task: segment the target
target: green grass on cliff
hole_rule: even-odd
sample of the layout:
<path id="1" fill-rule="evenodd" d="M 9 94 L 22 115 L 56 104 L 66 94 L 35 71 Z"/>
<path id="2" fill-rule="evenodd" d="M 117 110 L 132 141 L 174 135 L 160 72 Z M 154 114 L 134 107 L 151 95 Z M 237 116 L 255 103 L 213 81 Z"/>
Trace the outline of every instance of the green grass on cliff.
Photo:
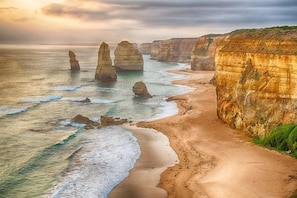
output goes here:
<path id="1" fill-rule="evenodd" d="M 257 139 L 254 140 L 254 144 L 255 143 L 262 146 L 267 147 L 281 151 L 287 152 L 295 158 L 297 158 L 297 124 L 293 123 L 288 123 L 290 124 L 285 124 L 280 126 L 276 128 L 271 132 L 269 136 L 261 140 Z"/>
<path id="2" fill-rule="evenodd" d="M 254 38 L 266 38 L 266 37 L 270 39 L 272 38 L 276 39 L 279 37 L 284 36 L 289 32 L 296 32 L 297 28 L 297 26 L 275 26 L 271 27 L 261 28 L 243 29 L 238 29 L 233 31 L 229 33 L 230 37 L 234 37 L 236 36 L 245 34 L 246 35 L 249 37 Z"/>
<path id="3" fill-rule="evenodd" d="M 297 28 L 297 26 L 276 26 L 272 27 L 264 28 L 265 29 L 273 29 L 271 30 L 275 29 L 288 30 L 296 30 Z"/>

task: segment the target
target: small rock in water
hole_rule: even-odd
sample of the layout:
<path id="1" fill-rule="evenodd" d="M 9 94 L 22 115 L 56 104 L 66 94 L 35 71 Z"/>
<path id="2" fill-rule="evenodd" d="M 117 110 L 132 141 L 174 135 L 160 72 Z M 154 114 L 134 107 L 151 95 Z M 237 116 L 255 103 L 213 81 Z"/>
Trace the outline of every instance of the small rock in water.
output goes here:
<path id="1" fill-rule="evenodd" d="M 133 87 L 133 91 L 135 95 L 140 97 L 147 98 L 152 98 L 152 97 L 147 90 L 147 88 L 145 84 L 146 83 L 144 83 L 141 81 L 137 82 L 136 82 Z"/>

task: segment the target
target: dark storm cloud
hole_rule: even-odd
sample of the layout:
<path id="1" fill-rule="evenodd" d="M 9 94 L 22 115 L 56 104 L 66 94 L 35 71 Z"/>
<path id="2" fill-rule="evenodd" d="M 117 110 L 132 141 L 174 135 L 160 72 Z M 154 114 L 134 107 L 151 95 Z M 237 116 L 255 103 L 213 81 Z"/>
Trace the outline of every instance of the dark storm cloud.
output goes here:
<path id="1" fill-rule="evenodd" d="M 297 18 L 296 14 L 297 6 L 296 0 L 267 0 L 263 1 L 255 0 L 199 0 L 183 0 L 185 1 L 170 0 L 157 1 L 147 0 L 92 0 L 87 1 L 94 4 L 98 3 L 98 10 L 82 8 L 68 4 L 50 4 L 42 9 L 43 13 L 60 17 L 65 16 L 75 18 L 82 20 L 107 22 L 116 19 L 125 19 L 138 21 L 140 25 L 152 27 L 156 26 L 171 27 L 181 26 L 181 27 L 205 25 L 238 24 L 245 26 L 253 25 L 257 24 L 261 25 L 280 24 L 294 24 Z M 107 10 L 101 10 L 99 3 L 104 3 L 111 7 Z M 85 3 L 86 1 L 80 0 L 76 0 L 77 4 L 80 1 Z"/>

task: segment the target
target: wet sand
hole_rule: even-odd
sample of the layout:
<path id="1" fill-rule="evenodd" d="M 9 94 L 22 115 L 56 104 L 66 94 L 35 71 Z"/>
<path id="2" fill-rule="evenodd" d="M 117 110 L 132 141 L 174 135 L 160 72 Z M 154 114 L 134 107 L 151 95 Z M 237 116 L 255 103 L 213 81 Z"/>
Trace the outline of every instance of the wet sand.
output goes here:
<path id="1" fill-rule="evenodd" d="M 213 76 L 213 72 L 206 72 L 186 70 L 175 71 L 175 72 L 190 75 L 187 79 L 176 81 L 175 83 L 196 88 L 195 91 L 185 94 L 172 97 L 168 99 L 176 102 L 180 112 L 174 116 L 151 122 L 141 122 L 136 126 L 154 129 L 163 133 L 169 138 L 170 144 L 177 154 L 180 161 L 177 165 L 168 168 L 161 175 L 158 187 L 166 190 L 169 198 L 186 197 L 204 197 L 219 198 L 226 197 L 230 198 L 261 197 L 273 197 L 278 198 L 287 197 L 292 194 L 297 187 L 297 160 L 283 154 L 254 145 L 248 135 L 232 129 L 217 118 L 216 111 L 216 98 L 215 87 L 208 83 Z M 149 197 L 148 192 L 141 189 L 146 186 L 145 175 L 140 172 L 137 163 L 130 175 L 136 174 L 133 178 L 133 183 L 137 183 L 142 184 L 139 186 L 131 185 L 130 176 L 114 189 L 113 193 L 120 192 L 117 188 L 128 189 L 133 189 L 138 188 L 137 193 L 145 193 L 145 196 L 139 195 L 133 197 Z M 159 188 L 150 188 L 151 198 L 164 197 L 164 194 L 160 195 L 154 194 Z M 149 163 L 152 158 L 148 157 L 144 162 Z M 162 152 L 162 146 L 158 152 Z M 140 144 L 143 149 L 147 149 Z"/>
<path id="2" fill-rule="evenodd" d="M 159 182 L 161 173 L 165 171 L 169 166 L 173 166 L 179 162 L 178 157 L 171 147 L 168 138 L 163 134 L 153 129 L 138 128 L 134 125 L 126 124 L 122 126 L 126 129 L 131 131 L 136 138 L 137 138 L 141 148 L 141 153 L 140 157 L 137 161 L 134 168 L 130 173 L 128 177 L 121 183 L 110 193 L 108 197 L 111 198 L 164 198 L 168 196 L 165 190 L 157 187 Z"/>

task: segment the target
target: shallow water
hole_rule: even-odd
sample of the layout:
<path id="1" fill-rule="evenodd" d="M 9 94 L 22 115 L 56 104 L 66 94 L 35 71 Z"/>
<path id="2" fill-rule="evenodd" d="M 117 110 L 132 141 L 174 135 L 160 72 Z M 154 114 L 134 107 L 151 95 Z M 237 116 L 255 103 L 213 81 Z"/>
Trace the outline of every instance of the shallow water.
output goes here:
<path id="1" fill-rule="evenodd" d="M 133 166 L 140 153 L 139 145 L 131 133 L 118 126 L 86 131 L 81 125 L 69 121 L 78 114 L 86 116 L 94 120 L 99 120 L 101 115 L 125 118 L 135 121 L 155 119 L 177 113 L 176 105 L 165 101 L 167 97 L 188 91 L 187 87 L 173 86 L 170 82 L 185 76 L 168 73 L 165 70 L 182 68 L 186 65 L 179 64 L 158 62 L 150 59 L 149 55 L 144 55 L 144 72 L 126 72 L 118 74 L 118 80 L 113 83 L 101 83 L 94 80 L 97 58 L 98 46 L 69 46 L 41 45 L 39 46 L 0 46 L 0 179 L 0 197 L 66 197 L 79 192 L 68 191 L 72 184 L 88 190 L 80 192 L 88 193 L 89 197 L 105 197 L 112 188 L 127 176 L 128 172 Z M 132 91 L 133 84 L 141 80 L 145 82 L 149 91 L 154 97 L 150 99 L 142 99 L 135 97 Z M 69 63 L 68 50 L 74 51 L 81 67 L 81 72 L 71 72 Z M 76 169 L 79 165 L 74 159 L 74 155 L 80 155 L 89 165 L 83 169 Z M 85 180 L 84 174 L 92 174 L 97 185 L 92 185 L 90 181 Z M 87 97 L 92 100 L 89 104 L 77 102 Z M 77 193 L 75 197 L 81 197 Z"/>

